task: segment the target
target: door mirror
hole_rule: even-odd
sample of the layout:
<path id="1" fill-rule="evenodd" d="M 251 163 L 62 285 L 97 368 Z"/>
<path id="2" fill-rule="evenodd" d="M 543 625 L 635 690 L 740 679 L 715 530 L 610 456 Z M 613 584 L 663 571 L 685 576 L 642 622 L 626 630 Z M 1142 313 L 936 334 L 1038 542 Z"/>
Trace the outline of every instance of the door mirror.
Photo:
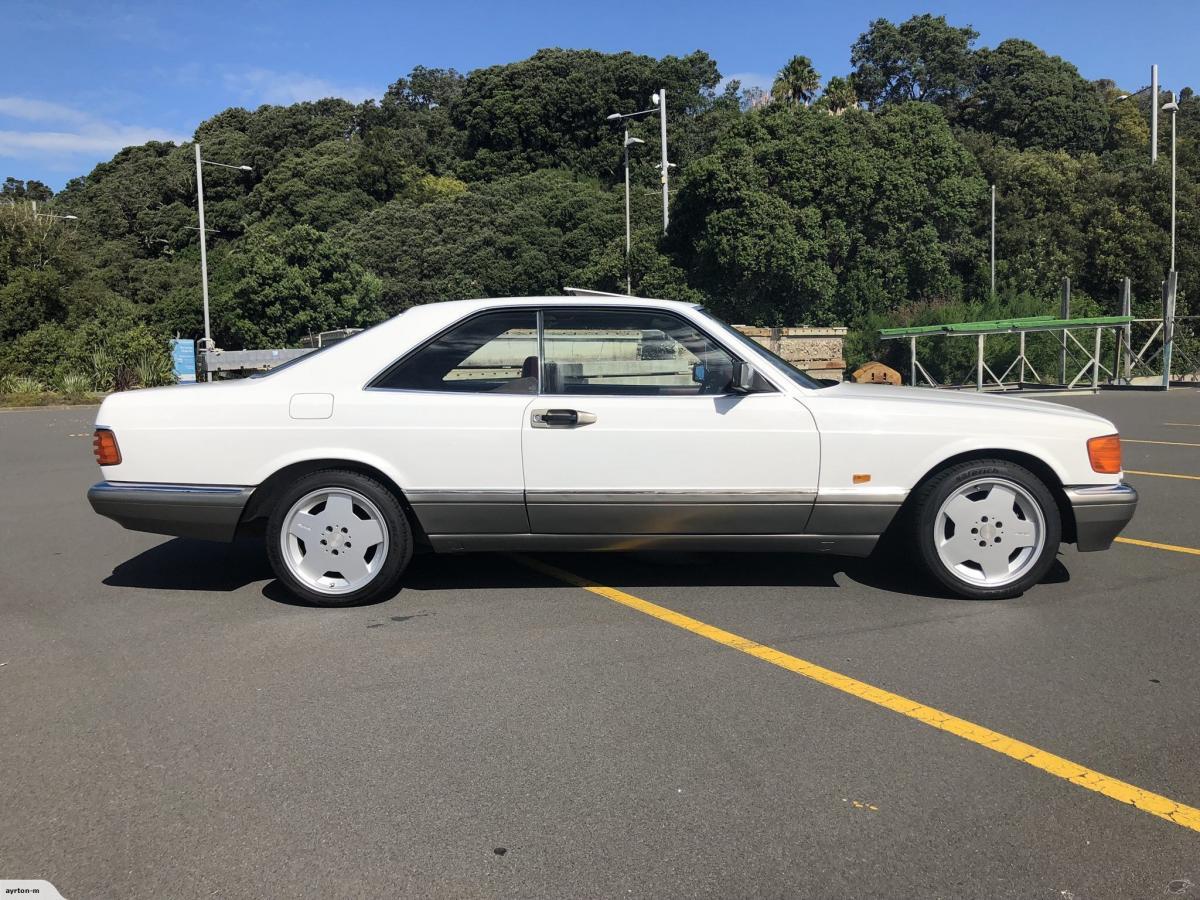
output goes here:
<path id="1" fill-rule="evenodd" d="M 760 390 L 760 379 L 755 369 L 750 363 L 736 360 L 733 364 L 733 372 L 730 387 L 731 392 L 746 394 Z"/>

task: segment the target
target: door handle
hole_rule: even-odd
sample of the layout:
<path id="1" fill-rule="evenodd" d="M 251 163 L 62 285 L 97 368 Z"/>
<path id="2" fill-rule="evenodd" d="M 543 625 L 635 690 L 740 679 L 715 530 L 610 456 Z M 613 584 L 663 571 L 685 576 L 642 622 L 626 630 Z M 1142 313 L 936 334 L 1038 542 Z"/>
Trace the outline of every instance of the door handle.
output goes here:
<path id="1" fill-rule="evenodd" d="M 580 427 L 595 423 L 597 419 L 596 415 L 591 413 L 572 409 L 539 409 L 531 411 L 531 425 L 535 428 L 573 428 Z"/>

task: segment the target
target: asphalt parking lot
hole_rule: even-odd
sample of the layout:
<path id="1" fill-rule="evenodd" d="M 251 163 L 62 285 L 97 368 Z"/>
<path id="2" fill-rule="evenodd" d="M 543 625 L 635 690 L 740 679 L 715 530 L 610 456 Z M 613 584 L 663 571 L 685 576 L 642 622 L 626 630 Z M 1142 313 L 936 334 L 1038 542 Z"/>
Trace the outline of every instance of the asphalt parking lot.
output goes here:
<path id="1" fill-rule="evenodd" d="M 89 451 L 94 408 L 0 411 L 0 878 L 47 878 L 68 898 L 398 896 L 629 897 L 977 897 L 1072 898 L 1200 896 L 1200 801 L 1200 391 L 1060 398 L 1113 419 L 1126 439 L 1125 464 L 1143 500 L 1122 544 L 1092 555 L 1066 547 L 1047 581 L 1017 600 L 977 603 L 944 596 L 900 564 L 787 555 L 571 555 L 522 560 L 504 555 L 417 558 L 401 592 L 385 603 L 349 610 L 315 610 L 286 602 L 254 542 L 225 546 L 128 532 L 92 514 L 83 494 L 98 475 Z M 905 697 L 990 731 L 936 727 L 902 710 Z M 1120 783 L 1178 804 L 1168 819 L 1121 801 Z M 869 697 L 796 670 L 793 658 L 883 690 Z M 1064 761 L 1039 766 L 988 741 L 991 731 Z M 597 587 L 589 591 L 542 568 L 546 564 Z"/>

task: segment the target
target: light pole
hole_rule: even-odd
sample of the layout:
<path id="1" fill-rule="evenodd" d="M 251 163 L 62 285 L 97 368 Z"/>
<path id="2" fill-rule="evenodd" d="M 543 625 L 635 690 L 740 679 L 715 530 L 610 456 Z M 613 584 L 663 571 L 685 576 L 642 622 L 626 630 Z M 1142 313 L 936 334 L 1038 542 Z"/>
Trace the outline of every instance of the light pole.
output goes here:
<path id="1" fill-rule="evenodd" d="M 196 172 L 202 276 L 203 318 L 204 322 L 204 349 L 206 354 L 214 348 L 211 336 L 206 249 L 206 234 L 204 205 L 202 164 L 212 165 L 237 171 L 250 172 L 254 169 L 245 165 L 237 166 L 214 162 L 202 159 L 200 142 L 194 143 Z M 211 370 L 207 368 L 207 355 L 205 359 L 206 380 L 212 382 Z"/>
<path id="2" fill-rule="evenodd" d="M 667 116 L 666 93 L 665 88 L 660 88 L 658 92 L 652 95 L 652 102 L 658 107 L 660 114 L 661 146 L 661 172 L 663 227 L 663 233 L 667 234 L 669 221 L 669 170 L 674 164 L 668 162 L 667 137 Z"/>
<path id="3" fill-rule="evenodd" d="M 1176 130 L 1176 116 L 1179 108 L 1176 95 L 1173 91 L 1171 101 L 1161 107 L 1163 111 L 1169 111 L 1171 115 L 1171 240 L 1170 267 L 1168 275 L 1164 308 L 1164 332 L 1163 355 L 1164 366 L 1163 379 L 1163 388 L 1169 391 L 1172 359 L 1174 318 L 1177 284 L 1176 259 L 1176 195 L 1177 173 Z"/>
<path id="4" fill-rule="evenodd" d="M 1171 116 L 1171 240 L 1170 271 L 1174 273 L 1176 266 L 1176 193 L 1177 171 L 1176 136 L 1176 116 L 1179 108 L 1176 94 L 1172 90 L 1171 101 L 1162 106 L 1162 110 L 1170 112 Z"/>
<path id="5" fill-rule="evenodd" d="M 79 216 L 71 215 L 58 215 L 42 213 L 34 213 L 35 218 L 43 218 L 63 220 L 74 221 L 78 221 Z"/>
<path id="6" fill-rule="evenodd" d="M 630 180 L 629 147 L 634 144 L 645 143 L 640 139 L 630 137 L 627 123 L 624 128 L 623 150 L 624 154 L 625 211 L 627 294 L 632 294 L 631 279 L 631 232 L 630 209 Z M 626 122 L 630 119 L 640 118 L 656 111 L 652 108 L 628 114 L 613 113 L 606 117 L 609 122 Z"/>
<path id="7" fill-rule="evenodd" d="M 990 221 L 991 219 L 990 236 L 990 273 L 991 295 L 994 300 L 995 294 L 995 267 L 996 259 L 995 255 L 996 205 L 996 189 L 995 184 L 991 184 L 991 188 Z"/>

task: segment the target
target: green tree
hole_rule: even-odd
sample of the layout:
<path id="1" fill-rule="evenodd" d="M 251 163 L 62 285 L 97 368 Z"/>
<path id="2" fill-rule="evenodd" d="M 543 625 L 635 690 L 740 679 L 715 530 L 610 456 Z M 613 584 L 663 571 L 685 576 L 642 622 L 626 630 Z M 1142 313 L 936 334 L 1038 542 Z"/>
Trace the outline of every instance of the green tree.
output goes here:
<path id="1" fill-rule="evenodd" d="M 225 346 L 256 348 L 294 345 L 305 334 L 336 328 L 367 325 L 379 320 L 380 280 L 357 264 L 342 245 L 308 225 L 297 225 L 279 234 L 258 228 L 250 230 L 239 253 L 227 259 L 215 278 L 213 307 L 218 343 Z"/>
<path id="2" fill-rule="evenodd" d="M 779 72 L 772 86 L 772 97 L 778 102 L 807 106 L 820 88 L 820 77 L 807 56 L 798 55 L 791 58 Z"/>
<path id="3" fill-rule="evenodd" d="M 816 104 L 817 108 L 822 108 L 835 115 L 841 115 L 846 111 L 857 106 L 858 100 L 850 80 L 835 75 L 828 82 L 821 97 Z"/>
<path id="4" fill-rule="evenodd" d="M 1017 147 L 1069 151 L 1074 153 L 1099 152 L 1104 146 L 1109 120 L 1102 90 L 1081 78 L 1074 66 L 1058 57 L 1049 55 L 1027 40 L 1005 40 L 994 49 L 983 49 L 976 53 L 972 96 L 963 105 L 957 121 L 966 126 L 1011 140 Z"/>
<path id="5" fill-rule="evenodd" d="M 898 26 L 883 18 L 873 21 L 852 47 L 851 62 L 855 69 L 851 77 L 856 94 L 873 109 L 886 103 L 922 100 L 950 106 L 967 92 L 972 70 L 972 45 L 980 34 L 968 26 L 960 28 L 949 25 L 944 16 L 923 14 L 912 17 Z"/>

